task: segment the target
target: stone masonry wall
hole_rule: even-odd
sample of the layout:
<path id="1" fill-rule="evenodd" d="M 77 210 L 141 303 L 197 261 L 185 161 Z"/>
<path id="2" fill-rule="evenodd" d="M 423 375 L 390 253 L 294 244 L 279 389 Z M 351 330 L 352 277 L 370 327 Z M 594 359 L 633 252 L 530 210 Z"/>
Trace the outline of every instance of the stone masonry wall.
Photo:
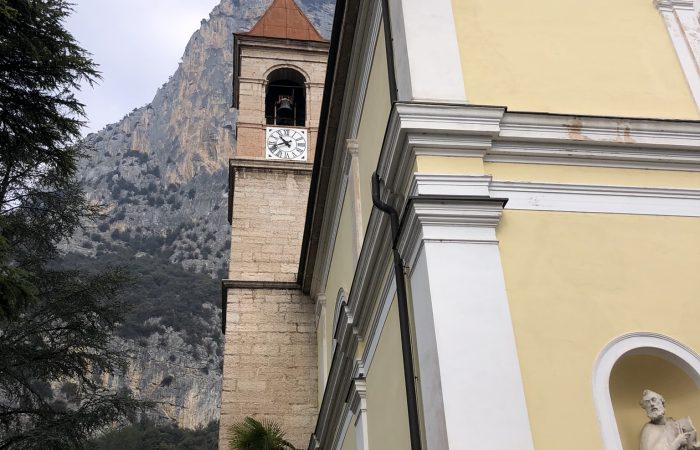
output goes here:
<path id="1" fill-rule="evenodd" d="M 220 426 L 220 449 L 228 448 L 227 431 L 231 424 L 250 416 L 260 419 L 271 419 L 280 424 L 286 432 L 287 439 L 297 448 L 306 448 L 315 425 L 317 410 L 317 366 L 314 304 L 298 290 L 276 289 L 247 289 L 231 288 L 228 293 L 227 322 L 224 361 L 224 372 Z"/>
<path id="2" fill-rule="evenodd" d="M 266 125 L 264 113 L 265 109 L 266 77 L 269 70 L 274 67 L 290 67 L 302 73 L 306 80 L 306 90 L 307 120 L 305 126 L 308 130 L 308 162 L 313 161 L 318 130 L 323 93 L 327 58 L 327 50 L 313 45 L 305 49 L 298 44 L 290 44 L 287 48 L 280 42 L 274 47 L 251 44 L 241 44 L 241 70 L 238 96 L 239 104 L 239 113 L 237 125 L 237 157 L 265 159 L 265 133 Z"/>
<path id="3" fill-rule="evenodd" d="M 289 171 L 236 168 L 232 227 L 229 278 L 234 280 L 296 282 L 310 180 L 310 171 Z"/>

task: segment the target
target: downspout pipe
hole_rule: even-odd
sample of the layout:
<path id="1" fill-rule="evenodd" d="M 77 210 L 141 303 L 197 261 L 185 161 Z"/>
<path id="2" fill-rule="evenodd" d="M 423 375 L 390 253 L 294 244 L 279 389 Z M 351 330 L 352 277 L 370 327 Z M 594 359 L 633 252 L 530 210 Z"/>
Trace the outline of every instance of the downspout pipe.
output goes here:
<path id="1" fill-rule="evenodd" d="M 374 172 L 372 176 L 372 199 L 374 206 L 384 213 L 388 214 L 390 219 L 394 272 L 395 276 L 400 328 L 403 363 L 410 436 L 411 450 L 421 450 L 420 428 L 418 410 L 410 332 L 407 294 L 402 261 L 397 247 L 400 223 L 397 211 L 390 205 L 382 202 L 380 198 L 380 182 L 378 174 Z"/>

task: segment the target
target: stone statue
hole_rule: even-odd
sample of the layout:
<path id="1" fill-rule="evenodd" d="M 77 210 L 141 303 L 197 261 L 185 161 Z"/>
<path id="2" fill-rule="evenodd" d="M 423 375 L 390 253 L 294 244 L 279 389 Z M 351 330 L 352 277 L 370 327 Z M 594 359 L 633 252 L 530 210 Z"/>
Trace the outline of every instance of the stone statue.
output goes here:
<path id="1" fill-rule="evenodd" d="M 700 445 L 697 441 L 697 433 L 689 417 L 676 420 L 670 417 L 665 417 L 665 400 L 662 395 L 650 390 L 644 390 L 639 404 L 645 411 L 650 420 L 642 429 L 640 440 L 640 450 L 691 450 L 700 449 Z"/>

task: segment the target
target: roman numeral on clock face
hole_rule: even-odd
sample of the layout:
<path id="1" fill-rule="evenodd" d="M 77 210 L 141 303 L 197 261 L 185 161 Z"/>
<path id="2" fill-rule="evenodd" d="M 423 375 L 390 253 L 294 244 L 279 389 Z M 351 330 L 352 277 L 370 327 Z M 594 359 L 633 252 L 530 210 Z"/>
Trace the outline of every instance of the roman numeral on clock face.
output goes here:
<path id="1" fill-rule="evenodd" d="M 291 128 L 267 127 L 265 144 L 266 150 L 266 159 L 306 160 L 307 144 L 307 133 L 305 129 Z"/>

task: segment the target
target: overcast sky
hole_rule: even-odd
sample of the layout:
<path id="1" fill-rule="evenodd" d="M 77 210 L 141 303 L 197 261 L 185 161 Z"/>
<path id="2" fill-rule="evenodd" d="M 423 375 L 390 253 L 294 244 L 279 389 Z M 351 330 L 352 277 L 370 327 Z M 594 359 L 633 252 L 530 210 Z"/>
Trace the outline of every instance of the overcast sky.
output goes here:
<path id="1" fill-rule="evenodd" d="M 86 87 L 77 95 L 86 106 L 89 122 L 85 134 L 102 129 L 106 124 L 116 122 L 133 109 L 142 106 L 151 101 L 156 91 L 176 69 L 189 38 L 199 28 L 201 19 L 208 18 L 210 12 L 220 0 L 74 0 L 75 11 L 66 24 L 68 29 L 87 51 L 91 53 L 102 74 L 102 80 L 94 88 Z"/>

